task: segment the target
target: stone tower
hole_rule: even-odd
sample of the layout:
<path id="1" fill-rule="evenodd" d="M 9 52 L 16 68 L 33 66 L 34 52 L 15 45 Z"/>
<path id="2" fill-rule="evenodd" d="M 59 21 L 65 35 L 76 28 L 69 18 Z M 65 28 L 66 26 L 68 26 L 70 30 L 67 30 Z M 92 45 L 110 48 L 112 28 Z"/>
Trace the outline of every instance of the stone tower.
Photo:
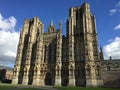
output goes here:
<path id="1" fill-rule="evenodd" d="M 77 77 L 76 84 L 83 84 L 83 86 L 86 82 L 86 86 L 99 86 L 103 85 L 103 81 L 101 80 L 100 73 L 100 63 L 98 49 L 98 42 L 96 28 L 96 24 L 95 17 L 90 11 L 90 5 L 88 3 L 84 3 L 82 6 L 73 8 L 70 9 L 69 17 L 67 27 L 68 27 L 67 32 L 67 36 L 69 40 L 69 64 L 72 64 L 73 66 L 73 71 L 75 71 L 77 72 L 72 74 L 74 74 L 78 73 L 77 75 L 74 75 L 75 77 L 70 78 L 70 74 L 69 77 L 69 81 L 72 80 L 72 86 L 74 82 Z M 80 73 L 83 74 L 79 76 L 79 73 Z"/>
<path id="2" fill-rule="evenodd" d="M 59 25 L 59 29 L 56 29 L 56 26 L 54 25 L 52 21 L 51 22 L 46 32 L 42 31 L 44 30 L 44 24 L 36 17 L 32 19 L 29 19 L 25 20 L 24 26 L 20 34 L 20 38 L 18 46 L 16 61 L 14 69 L 14 75 L 13 77 L 12 84 L 20 84 L 27 85 L 29 84 L 42 86 L 46 85 L 67 86 L 67 85 L 72 86 L 101 86 L 103 85 L 103 81 L 101 80 L 100 69 L 100 62 L 98 48 L 98 42 L 96 28 L 95 16 L 90 12 L 90 6 L 88 3 L 84 3 L 82 6 L 70 8 L 69 13 L 69 17 L 66 23 L 66 28 L 67 26 L 66 33 L 67 33 L 66 38 L 62 33 L 62 22 L 60 21 Z"/>

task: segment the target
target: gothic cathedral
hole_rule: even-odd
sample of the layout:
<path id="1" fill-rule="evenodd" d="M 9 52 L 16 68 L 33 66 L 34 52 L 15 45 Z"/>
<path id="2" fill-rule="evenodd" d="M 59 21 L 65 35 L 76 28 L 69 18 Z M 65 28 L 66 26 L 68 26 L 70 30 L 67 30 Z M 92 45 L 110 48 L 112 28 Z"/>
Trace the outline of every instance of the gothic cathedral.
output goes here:
<path id="1" fill-rule="evenodd" d="M 82 6 L 70 8 L 69 13 L 69 18 L 66 23 L 66 36 L 62 35 L 62 22 L 60 21 L 59 25 L 59 29 L 56 29 L 55 25 L 51 22 L 46 32 L 44 32 L 44 26 L 43 22 L 40 21 L 39 18 L 35 17 L 32 19 L 26 19 L 24 23 L 24 25 L 20 34 L 20 37 L 17 52 L 16 60 L 14 68 L 14 73 L 13 77 L 12 84 L 35 85 L 42 86 L 48 85 L 63 86 L 88 86 L 86 87 L 93 86 L 103 86 L 103 80 L 101 79 L 100 70 L 100 61 L 98 47 L 98 41 L 96 29 L 96 24 L 95 17 L 90 11 L 90 6 L 88 3 L 84 3 Z"/>

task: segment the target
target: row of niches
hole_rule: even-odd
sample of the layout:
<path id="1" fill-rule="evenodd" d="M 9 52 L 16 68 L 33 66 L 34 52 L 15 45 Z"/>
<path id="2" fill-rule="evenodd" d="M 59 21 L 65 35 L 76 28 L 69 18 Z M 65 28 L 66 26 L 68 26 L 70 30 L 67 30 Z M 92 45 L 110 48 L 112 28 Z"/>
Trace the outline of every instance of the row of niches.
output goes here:
<path id="1" fill-rule="evenodd" d="M 113 66 L 118 67 L 120 65 L 117 61 L 116 63 L 114 62 L 105 62 L 100 64 L 102 65 L 100 66 Z"/>
<path id="2" fill-rule="evenodd" d="M 120 65 L 117 63 L 113 63 L 115 64 L 101 64 L 101 69 L 104 70 L 119 70 L 120 66 L 119 68 Z"/>

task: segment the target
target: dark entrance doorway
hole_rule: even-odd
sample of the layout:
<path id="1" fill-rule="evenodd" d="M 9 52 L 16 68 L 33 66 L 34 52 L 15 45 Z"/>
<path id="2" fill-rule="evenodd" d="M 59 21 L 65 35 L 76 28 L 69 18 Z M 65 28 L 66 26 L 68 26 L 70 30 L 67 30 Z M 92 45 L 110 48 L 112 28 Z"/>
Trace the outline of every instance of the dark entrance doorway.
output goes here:
<path id="1" fill-rule="evenodd" d="M 48 73 L 50 72 L 46 73 L 45 81 L 45 85 L 52 85 L 52 78 L 50 73 Z"/>
<path id="2" fill-rule="evenodd" d="M 64 77 L 62 80 L 62 84 L 63 86 L 67 86 L 69 81 L 68 82 L 68 77 Z"/>

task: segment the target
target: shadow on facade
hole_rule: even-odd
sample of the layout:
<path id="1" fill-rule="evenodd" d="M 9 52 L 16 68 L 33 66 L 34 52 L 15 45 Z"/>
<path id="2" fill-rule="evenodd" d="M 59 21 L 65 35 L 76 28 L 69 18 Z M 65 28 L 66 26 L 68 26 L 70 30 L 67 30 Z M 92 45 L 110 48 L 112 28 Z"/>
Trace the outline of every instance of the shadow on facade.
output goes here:
<path id="1" fill-rule="evenodd" d="M 63 63 L 62 69 L 61 72 L 62 85 L 63 86 L 67 86 L 69 82 L 69 72 L 68 65 L 67 64 L 69 63 Z"/>
<path id="2" fill-rule="evenodd" d="M 52 85 L 52 77 L 50 73 L 48 72 L 47 71 L 45 78 L 45 85 Z"/>
<path id="3" fill-rule="evenodd" d="M 31 59 L 31 63 L 29 73 L 29 79 L 28 84 L 31 85 L 33 81 L 34 69 L 36 57 L 35 58 L 36 52 L 37 43 L 35 42 L 32 47 L 32 52 Z"/>

